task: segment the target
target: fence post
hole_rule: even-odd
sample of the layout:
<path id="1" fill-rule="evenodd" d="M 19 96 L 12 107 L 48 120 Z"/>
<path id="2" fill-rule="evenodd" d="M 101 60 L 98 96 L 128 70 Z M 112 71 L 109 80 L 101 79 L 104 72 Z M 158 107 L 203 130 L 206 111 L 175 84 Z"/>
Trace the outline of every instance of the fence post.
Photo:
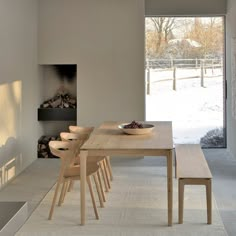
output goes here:
<path id="1" fill-rule="evenodd" d="M 147 95 L 151 94 L 150 93 L 150 72 L 149 63 L 147 60 Z"/>
<path id="2" fill-rule="evenodd" d="M 195 66 L 197 70 L 198 64 L 198 59 L 196 57 L 195 62 Z"/>
<path id="3" fill-rule="evenodd" d="M 201 87 L 204 87 L 204 62 L 205 61 L 201 60 Z"/>
<path id="4" fill-rule="evenodd" d="M 214 59 L 212 59 L 212 64 L 211 62 L 212 66 L 212 75 L 214 75 Z"/>
<path id="5" fill-rule="evenodd" d="M 176 66 L 174 66 L 173 69 L 173 90 L 176 90 Z"/>
<path id="6" fill-rule="evenodd" d="M 223 64 L 224 62 L 222 57 L 221 56 L 220 63 L 221 71 L 223 74 Z"/>
<path id="7" fill-rule="evenodd" d="M 170 63 L 170 67 L 172 68 L 174 64 L 173 62 L 173 58 L 171 56 Z"/>

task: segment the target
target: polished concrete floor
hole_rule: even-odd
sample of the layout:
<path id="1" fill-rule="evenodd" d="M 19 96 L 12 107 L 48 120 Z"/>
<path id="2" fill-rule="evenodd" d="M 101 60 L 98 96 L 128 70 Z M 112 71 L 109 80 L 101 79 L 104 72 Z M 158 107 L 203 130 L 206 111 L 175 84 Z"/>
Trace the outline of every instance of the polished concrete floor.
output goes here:
<path id="1" fill-rule="evenodd" d="M 224 149 L 213 150 L 209 149 L 204 151 L 208 163 L 213 175 L 213 190 L 221 216 L 227 232 L 229 236 L 236 236 L 236 158 L 233 157 Z"/>
<path id="2" fill-rule="evenodd" d="M 204 152 L 213 176 L 213 190 L 220 213 L 227 232 L 229 236 L 233 236 L 236 235 L 236 192 L 236 159 L 229 154 L 226 149 L 206 149 Z M 8 185 L 0 193 L 0 201 L 28 201 L 29 216 L 33 212 L 43 198 L 54 184 L 58 173 L 60 163 L 58 159 L 38 159 Z M 158 165 L 165 165 L 165 158 L 154 158 L 147 161 L 142 158 L 134 158 L 130 159 L 124 159 L 122 162 L 118 161 L 123 165 L 130 166 L 143 165 L 147 166 Z M 116 157 L 111 162 L 117 162 Z"/>

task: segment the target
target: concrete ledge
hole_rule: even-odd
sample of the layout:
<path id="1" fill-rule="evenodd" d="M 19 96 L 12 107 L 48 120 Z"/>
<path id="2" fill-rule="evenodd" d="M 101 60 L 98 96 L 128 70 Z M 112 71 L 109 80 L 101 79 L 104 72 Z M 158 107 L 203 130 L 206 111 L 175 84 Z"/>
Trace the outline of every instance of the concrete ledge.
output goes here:
<path id="1" fill-rule="evenodd" d="M 0 236 L 14 236 L 15 234 L 25 222 L 28 217 L 28 209 L 27 202 L 0 202 Z"/>

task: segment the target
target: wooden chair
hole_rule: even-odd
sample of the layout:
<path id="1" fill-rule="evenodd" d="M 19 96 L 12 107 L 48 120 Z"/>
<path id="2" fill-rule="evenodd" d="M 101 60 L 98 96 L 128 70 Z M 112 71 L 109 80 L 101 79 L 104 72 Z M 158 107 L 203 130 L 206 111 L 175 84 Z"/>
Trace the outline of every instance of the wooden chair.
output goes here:
<path id="1" fill-rule="evenodd" d="M 65 132 L 61 132 L 60 135 L 61 140 L 64 141 L 70 141 L 72 149 L 73 149 L 75 157 L 77 157 L 77 164 L 79 164 L 79 158 L 78 153 L 79 155 L 80 148 L 89 137 L 89 134 L 86 133 L 80 134 Z"/>
<path id="2" fill-rule="evenodd" d="M 111 183 L 109 182 L 113 180 L 112 167 L 111 169 L 110 157 L 108 156 L 106 156 L 102 158 L 105 161 L 97 161 L 99 164 L 101 168 L 102 172 L 102 174 L 104 181 L 105 188 L 106 192 L 109 192 L 110 187 L 111 189 Z M 94 128 L 95 127 L 91 127 L 75 126 L 69 126 L 69 130 L 71 133 L 82 134 L 89 134 L 89 135 L 93 132 Z"/>
<path id="3" fill-rule="evenodd" d="M 75 126 L 69 126 L 69 130 L 71 133 L 84 134 L 91 134 L 93 132 L 94 128 L 95 127 L 91 127 Z M 107 180 L 107 184 L 110 189 L 110 182 L 109 180 L 113 181 L 112 167 L 111 169 L 110 157 L 108 156 L 105 157 L 105 161 L 104 165 L 106 166 L 106 174 L 107 178 L 110 178 Z"/>
<path id="4" fill-rule="evenodd" d="M 69 126 L 69 131 L 72 133 L 78 133 L 82 134 L 80 133 L 91 134 L 93 132 L 94 128 L 95 127 L 89 127 L 75 126 Z"/>
<path id="5" fill-rule="evenodd" d="M 87 139 L 88 139 L 89 135 L 90 134 L 84 133 L 80 134 L 74 133 L 65 132 L 61 132 L 60 135 L 62 141 L 66 141 L 71 143 L 72 148 L 74 151 L 74 163 L 78 165 L 80 164 L 80 160 L 79 156 L 80 148 Z M 87 166 L 96 164 L 101 168 L 103 168 L 101 170 L 105 185 L 107 186 L 105 182 L 108 179 L 105 179 L 104 169 L 103 164 L 100 163 L 104 161 L 104 157 L 90 157 L 92 158 L 88 158 L 88 161 Z M 104 207 L 103 201 L 104 203 L 106 200 L 101 180 L 100 169 L 99 169 L 97 173 L 98 179 L 102 195 L 102 198 L 99 197 L 100 205 L 102 207 Z M 71 190 L 73 186 L 73 181 L 71 181 L 69 185 L 68 191 L 72 191 Z"/>
<path id="6" fill-rule="evenodd" d="M 49 215 L 48 219 L 51 220 L 54 211 L 55 205 L 61 184 L 62 186 L 63 184 L 60 197 L 60 202 L 64 199 L 66 191 L 66 185 L 67 187 L 69 181 L 73 180 L 80 180 L 80 169 L 79 165 L 75 165 L 74 162 L 74 151 L 70 142 L 60 141 L 50 141 L 49 144 L 50 151 L 51 151 L 53 155 L 58 156 L 61 160 L 61 166 L 58 179 L 57 182 Z M 94 176 L 93 177 L 101 199 L 101 193 L 100 189 L 98 185 L 98 181 L 96 173 L 97 173 L 99 168 L 98 165 L 94 164 L 92 165 L 88 165 L 87 168 L 87 182 L 92 200 L 92 202 L 96 219 L 99 219 L 98 213 L 96 205 L 93 191 L 91 183 L 90 176 Z"/>

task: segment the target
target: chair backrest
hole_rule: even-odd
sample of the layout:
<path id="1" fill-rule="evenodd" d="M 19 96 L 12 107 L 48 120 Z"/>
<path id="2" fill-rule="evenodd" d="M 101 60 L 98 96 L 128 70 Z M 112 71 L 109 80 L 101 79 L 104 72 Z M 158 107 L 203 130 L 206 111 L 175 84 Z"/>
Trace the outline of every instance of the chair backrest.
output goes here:
<path id="1" fill-rule="evenodd" d="M 60 175 L 58 176 L 64 176 L 65 173 L 70 173 L 70 170 L 72 170 L 75 168 L 74 163 L 74 152 L 71 147 L 71 142 L 65 141 L 50 141 L 49 143 L 49 147 L 52 154 L 60 158 L 62 162 L 61 161 Z"/>
<path id="2" fill-rule="evenodd" d="M 64 141 L 71 141 L 78 140 L 79 139 L 79 135 L 74 133 L 66 132 L 61 132 L 60 135 L 61 140 Z"/>
<path id="3" fill-rule="evenodd" d="M 64 141 L 69 141 L 78 148 L 80 148 L 83 144 L 89 137 L 89 136 L 90 135 L 85 133 L 81 134 L 66 132 L 61 132 L 60 135 L 61 140 Z"/>
<path id="4" fill-rule="evenodd" d="M 90 134 L 86 134 L 86 133 L 81 134 L 65 132 L 61 132 L 60 135 L 60 136 L 63 141 L 70 142 L 71 146 L 71 148 L 73 151 L 75 159 L 75 161 L 78 165 L 79 161 L 79 156 L 80 148 L 89 137 Z"/>
<path id="5" fill-rule="evenodd" d="M 68 163 L 70 163 L 73 159 L 74 155 L 73 151 L 71 147 L 71 143 L 64 141 L 50 141 L 49 143 L 49 147 L 52 154 L 60 158 L 63 162 Z"/>
<path id="6" fill-rule="evenodd" d="M 92 131 L 93 133 L 94 127 L 90 127 L 74 126 L 69 126 L 69 131 L 72 133 L 87 134 L 91 134 Z"/>

